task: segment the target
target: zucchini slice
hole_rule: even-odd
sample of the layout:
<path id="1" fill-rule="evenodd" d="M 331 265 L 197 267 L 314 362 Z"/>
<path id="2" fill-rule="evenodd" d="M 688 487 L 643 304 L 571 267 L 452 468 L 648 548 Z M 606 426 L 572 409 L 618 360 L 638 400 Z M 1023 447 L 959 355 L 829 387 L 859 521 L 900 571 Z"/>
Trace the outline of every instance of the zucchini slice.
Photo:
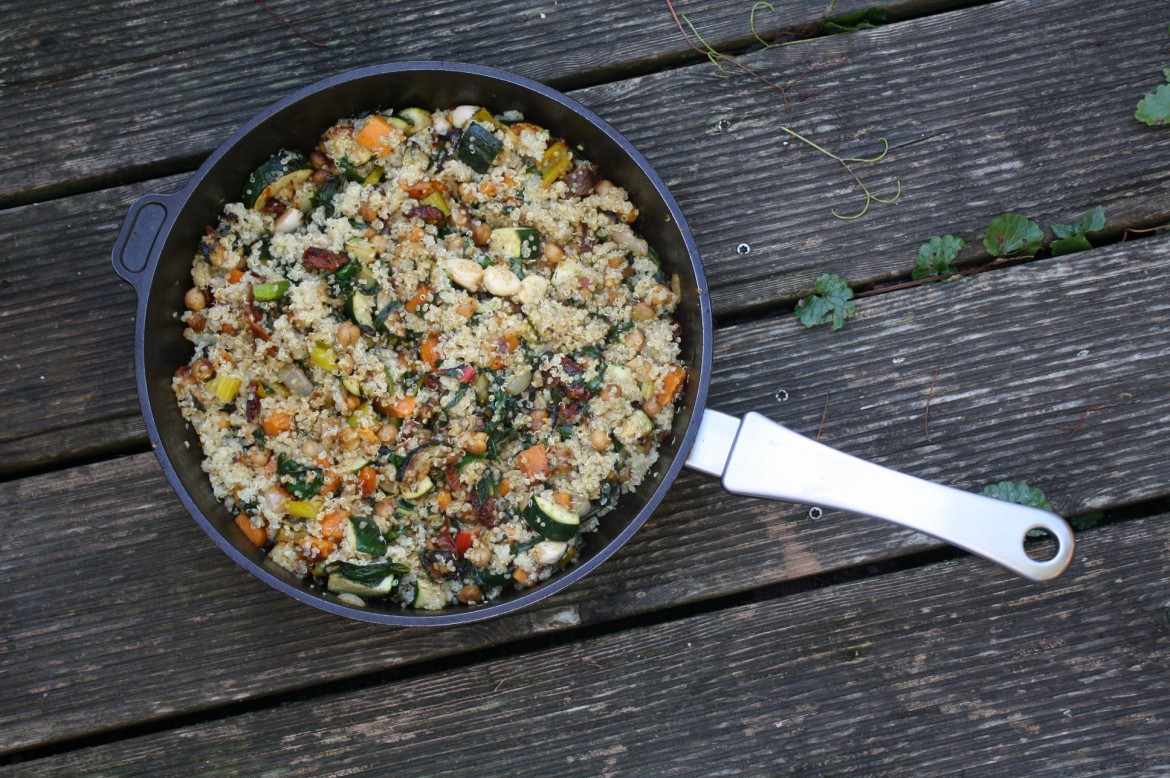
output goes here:
<path id="1" fill-rule="evenodd" d="M 260 211 L 272 196 L 286 187 L 294 187 L 311 176 L 313 170 L 307 158 L 300 152 L 293 150 L 283 150 L 276 153 L 252 173 L 244 189 L 242 199 L 245 204 Z"/>
<path id="2" fill-rule="evenodd" d="M 475 122 L 471 122 L 464 131 L 457 149 L 457 158 L 480 174 L 486 173 L 504 145 L 490 130 Z"/>
<path id="3" fill-rule="evenodd" d="M 329 591 L 335 593 L 349 593 L 364 596 L 383 596 L 391 593 L 404 568 L 400 565 L 382 562 L 369 565 L 360 565 L 349 563 L 342 563 L 337 571 L 329 575 L 327 585 Z"/>
<path id="4" fill-rule="evenodd" d="M 536 259 L 540 254 L 540 246 L 541 238 L 539 230 L 532 228 L 521 228 L 509 227 L 492 229 L 489 240 L 489 253 L 504 259 Z"/>
<path id="5" fill-rule="evenodd" d="M 405 126 L 400 128 L 406 135 L 412 135 L 418 132 L 429 128 L 432 124 L 431 114 L 424 109 L 416 107 L 409 107 L 400 110 L 394 114 L 394 118 L 401 120 Z"/>
<path id="6" fill-rule="evenodd" d="M 406 500 L 415 500 L 429 493 L 434 487 L 432 479 L 428 476 L 422 476 L 424 477 L 411 488 L 404 488 L 400 493 L 402 498 Z"/>
<path id="7" fill-rule="evenodd" d="M 386 543 L 376 523 L 371 518 L 350 516 L 346 522 L 345 533 L 346 542 L 358 553 L 367 554 L 373 556 L 380 556 L 386 553 Z"/>
<path id="8" fill-rule="evenodd" d="M 548 540 L 565 541 L 572 539 L 576 534 L 580 525 L 580 517 L 573 511 L 543 497 L 537 497 L 533 498 L 523 513 L 523 517 L 529 526 Z"/>
<path id="9" fill-rule="evenodd" d="M 375 329 L 375 311 L 377 303 L 375 295 L 366 293 L 359 289 L 355 289 L 348 301 L 348 313 L 355 323 L 372 333 Z"/>
<path id="10" fill-rule="evenodd" d="M 440 610 L 446 606 L 446 596 L 440 585 L 424 577 L 419 577 L 415 582 L 415 592 L 412 604 L 415 608 L 426 610 Z"/>

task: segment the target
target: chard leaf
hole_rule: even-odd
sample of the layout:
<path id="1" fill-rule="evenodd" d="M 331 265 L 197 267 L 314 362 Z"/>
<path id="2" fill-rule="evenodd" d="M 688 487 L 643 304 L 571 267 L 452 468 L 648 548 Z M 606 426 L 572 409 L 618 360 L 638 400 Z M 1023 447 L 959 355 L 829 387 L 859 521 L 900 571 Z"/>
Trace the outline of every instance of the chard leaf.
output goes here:
<path id="1" fill-rule="evenodd" d="M 814 284 L 814 293 L 800 300 L 797 304 L 795 312 L 801 323 L 808 327 L 829 323 L 834 331 L 844 326 L 846 320 L 855 313 L 856 306 L 851 300 L 853 292 L 845 278 L 831 274 L 824 274 L 817 278 Z"/>
<path id="2" fill-rule="evenodd" d="M 1006 257 L 1018 254 L 1033 255 L 1038 251 L 1044 240 L 1044 233 L 1034 221 L 1013 213 L 1004 213 L 991 220 L 985 233 L 983 244 L 987 251 L 994 257 Z"/>
<path id="3" fill-rule="evenodd" d="M 912 273 L 912 278 L 916 280 L 929 277 L 951 275 L 957 272 L 951 264 L 965 244 L 964 240 L 960 237 L 948 234 L 931 238 L 919 248 L 915 260 L 916 267 Z"/>
<path id="4" fill-rule="evenodd" d="M 1137 106 L 1135 113 L 1136 119 L 1150 126 L 1164 125 L 1170 122 L 1170 83 L 1158 87 L 1155 91 L 1144 96 Z"/>

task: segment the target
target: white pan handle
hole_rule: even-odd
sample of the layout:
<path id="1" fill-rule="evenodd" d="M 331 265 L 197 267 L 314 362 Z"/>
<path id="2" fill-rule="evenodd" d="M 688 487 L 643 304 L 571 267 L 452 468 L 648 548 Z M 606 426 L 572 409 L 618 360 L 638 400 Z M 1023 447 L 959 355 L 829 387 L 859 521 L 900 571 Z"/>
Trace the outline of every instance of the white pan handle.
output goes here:
<path id="1" fill-rule="evenodd" d="M 709 451 L 727 450 L 722 446 L 739 423 L 722 471 L 723 487 L 732 493 L 840 509 L 882 519 L 925 533 L 990 560 L 1029 579 L 1044 580 L 1060 575 L 1072 559 L 1075 537 L 1066 522 L 1055 514 L 951 488 L 899 473 L 835 450 L 793 432 L 757 413 L 748 413 L 741 422 L 721 413 L 707 410 L 696 446 Z M 1058 547 L 1055 557 L 1041 561 L 1030 558 L 1023 547 L 1028 531 L 1041 528 L 1054 538 Z M 707 472 L 721 472 L 718 467 L 705 467 L 694 455 L 687 463 Z"/>

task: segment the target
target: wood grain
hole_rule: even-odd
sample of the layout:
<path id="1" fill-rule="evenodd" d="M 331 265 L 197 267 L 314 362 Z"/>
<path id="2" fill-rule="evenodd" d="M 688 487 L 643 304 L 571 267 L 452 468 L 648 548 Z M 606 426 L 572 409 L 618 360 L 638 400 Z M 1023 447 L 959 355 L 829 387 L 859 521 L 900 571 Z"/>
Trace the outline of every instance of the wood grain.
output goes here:
<path id="1" fill-rule="evenodd" d="M 588 83 L 699 57 L 683 40 L 664 2 L 608 2 L 602 15 L 591 4 L 566 2 L 473 4 L 454 0 L 379 2 L 360 0 L 330 7 L 306 0 L 274 0 L 267 5 L 318 45 L 297 34 L 256 2 L 224 0 L 208 3 L 109 0 L 80 11 L 71 3 L 45 3 L 8 16 L 13 20 L 0 34 L 0 110 L 8 119 L 0 130 L 0 203 L 21 202 L 87 186 L 101 186 L 160 169 L 177 170 L 207 154 L 245 120 L 286 93 L 344 71 L 389 61 L 450 60 L 496 66 L 563 86 Z M 691 15 L 707 41 L 717 46 L 741 46 L 751 41 L 749 5 L 739 0 L 678 0 L 677 9 Z M 767 37 L 784 30 L 816 31 L 829 5 L 825 0 L 795 0 L 756 15 L 757 30 Z M 954 0 L 894 0 L 887 4 L 894 19 L 966 4 Z M 842 0 L 832 5 L 834 15 L 866 8 L 864 0 Z M 53 132 L 45 133 L 45 116 L 53 116 Z"/>
<path id="2" fill-rule="evenodd" d="M 853 200 L 841 170 L 793 145 L 784 147 L 765 90 L 742 78 L 720 75 L 707 64 L 604 85 L 577 94 L 627 132 L 659 168 L 684 207 L 702 249 L 717 317 L 728 318 L 794 301 L 821 272 L 841 272 L 860 287 L 909 271 L 918 245 L 932 235 L 952 231 L 970 242 L 964 262 L 978 260 L 981 231 L 990 217 L 1009 208 L 1033 215 L 1044 224 L 1073 222 L 1092 205 L 1105 205 L 1109 231 L 1170 221 L 1170 136 L 1132 120 L 1133 104 L 1162 66 L 1154 62 L 1165 46 L 1141 2 L 1111 3 L 1089 18 L 1072 2 L 1008 2 L 929 17 L 877 30 L 765 51 L 748 58 L 773 77 L 817 65 L 801 88 L 826 90 L 798 106 L 799 124 L 844 153 L 868 154 L 879 126 L 895 146 L 891 156 L 873 169 L 875 184 L 896 175 L 906 188 L 902 200 L 853 223 L 835 220 L 829 208 Z M 0 335 L 7 335 L 0 388 L 16 401 L 0 410 L 0 473 L 22 472 L 58 458 L 144 445 L 129 374 L 131 293 L 108 269 L 108 250 L 130 200 L 151 190 L 174 191 L 183 175 L 0 212 L 0 233 L 14 236 L 0 258 L 0 282 L 22 296 L 0 312 Z M 1076 92 L 1084 100 L 1075 125 L 1063 120 L 1063 95 Z M 60 412 L 49 418 L 27 410 L 47 396 Z M 72 347 L 22 334 L 46 332 L 78 339 Z M 1004 41 L 969 35 L 976 28 L 1007 29 Z M 46 257 L 45 235 L 61 235 Z M 712 130 L 722 118 L 732 123 L 726 134 Z M 1038 37 L 1034 45 L 1018 46 L 1020 36 Z M 144 139 L 133 148 L 146 154 L 151 144 Z M 1071 65 L 1057 54 L 1077 50 Z M 747 256 L 735 252 L 741 241 L 751 246 Z M 132 143 L 120 134 L 109 143 Z M 962 86 L 978 76 L 981 87 Z"/>
<path id="3" fill-rule="evenodd" d="M 0 504 L 21 507 L 7 524 L 7 553 L 0 557 L 0 609 L 7 617 L 0 639 L 6 704 L 0 711 L 0 750 L 9 751 L 293 690 L 308 689 L 553 631 L 613 620 L 939 547 L 936 541 L 871 520 L 834 513 L 809 521 L 805 507 L 726 496 L 712 479 L 686 473 L 637 537 L 591 578 L 531 611 L 480 625 L 440 631 L 388 630 L 340 621 L 272 592 L 221 555 L 185 514 L 148 454 L 0 484 Z M 718 333 L 711 406 L 736 414 L 755 409 L 835 447 L 921 476 L 970 489 L 1007 478 L 1042 487 L 1065 515 L 1167 496 L 1170 471 L 1163 444 L 1170 421 L 1170 388 L 1163 379 L 1170 346 L 1170 240 L 1158 238 L 863 300 L 857 317 L 842 332 L 806 331 L 790 316 L 728 327 Z M 925 442 L 924 405 L 936 369 L 939 377 L 931 400 L 930 443 Z M 1134 300 L 1141 300 L 1143 337 L 1134 337 Z M 1072 438 L 1067 431 L 1090 405 L 1099 405 Z M 997 568 L 980 560 L 973 569 L 996 581 Z"/>
<path id="4" fill-rule="evenodd" d="M 548 648 L 399 681 L 385 676 L 359 689 L 106 745 L 22 765 L 20 775 L 124 771 L 161 776 L 190 774 L 210 767 L 224 773 L 337 776 L 355 773 L 416 775 L 513 774 L 535 770 L 559 775 L 862 774 L 926 774 L 1076 776 L 1157 774 L 1170 758 L 1170 692 L 1163 669 L 1170 658 L 1170 608 L 1163 585 L 1170 574 L 1169 514 L 1093 532 L 1082 539 L 1082 565 L 1049 586 L 1026 583 L 967 559 Z"/>

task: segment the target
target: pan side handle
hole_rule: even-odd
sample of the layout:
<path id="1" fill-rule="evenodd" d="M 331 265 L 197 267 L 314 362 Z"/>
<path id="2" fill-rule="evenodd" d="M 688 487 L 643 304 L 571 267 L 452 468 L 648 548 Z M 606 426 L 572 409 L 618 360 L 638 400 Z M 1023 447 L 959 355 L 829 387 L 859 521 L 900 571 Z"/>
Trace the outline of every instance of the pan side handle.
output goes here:
<path id="1" fill-rule="evenodd" d="M 795 433 L 757 413 L 748 413 L 740 424 L 723 473 L 723 487 L 733 493 L 841 509 L 889 521 L 924 533 L 991 560 L 1020 575 L 1037 581 L 1057 577 L 1071 562 L 1075 541 L 1069 525 L 1056 514 L 955 489 L 896 472 L 835 450 Z M 1049 560 L 1035 560 L 1026 553 L 1024 543 L 1027 532 L 1038 529 L 1048 533 L 1057 541 L 1057 553 Z"/>
<path id="2" fill-rule="evenodd" d="M 172 208 L 172 196 L 150 194 L 139 199 L 133 203 L 119 232 L 111 253 L 111 258 L 115 272 L 134 287 L 141 295 L 140 282 L 150 274 L 145 273 L 150 258 Z"/>

